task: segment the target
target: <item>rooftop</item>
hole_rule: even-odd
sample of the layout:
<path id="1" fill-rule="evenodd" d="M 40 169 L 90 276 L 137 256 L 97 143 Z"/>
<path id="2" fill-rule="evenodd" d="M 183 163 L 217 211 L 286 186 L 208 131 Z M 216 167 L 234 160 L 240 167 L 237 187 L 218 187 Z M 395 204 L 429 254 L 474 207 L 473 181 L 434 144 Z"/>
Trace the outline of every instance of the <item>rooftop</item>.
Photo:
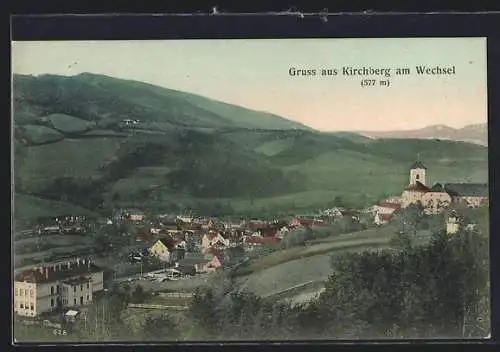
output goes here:
<path id="1" fill-rule="evenodd" d="M 488 184 L 484 183 L 448 183 L 444 185 L 446 192 L 453 196 L 476 197 L 489 197 L 489 189 Z"/>
<path id="2" fill-rule="evenodd" d="M 416 183 L 408 186 L 404 189 L 410 191 L 422 192 L 426 192 L 430 191 L 430 188 L 429 188 L 420 182 L 418 181 L 416 181 Z"/>
<path id="3" fill-rule="evenodd" d="M 401 204 L 397 203 L 383 202 L 378 205 L 378 207 L 394 209 L 400 209 L 402 207 Z"/>
<path id="4" fill-rule="evenodd" d="M 180 267 L 193 265 L 200 264 L 204 264 L 209 262 L 214 258 L 211 258 L 203 256 L 186 256 L 186 257 L 180 260 L 179 261 L 179 265 Z"/>
<path id="5" fill-rule="evenodd" d="M 77 276 L 81 276 L 102 271 L 102 269 L 92 263 L 83 261 L 77 262 L 69 262 L 56 264 L 49 266 L 29 269 L 21 273 L 15 277 L 15 282 L 43 283 L 46 283 L 69 279 Z"/>
<path id="6" fill-rule="evenodd" d="M 430 190 L 431 192 L 442 193 L 447 192 L 441 183 L 435 183 Z"/>
<path id="7" fill-rule="evenodd" d="M 421 162 L 423 161 L 417 160 L 411 167 L 410 169 L 425 169 L 426 171 L 427 167 Z"/>
<path id="8" fill-rule="evenodd" d="M 64 284 L 67 284 L 73 286 L 83 284 L 88 282 L 92 280 L 91 279 L 87 277 L 81 276 L 79 277 L 78 277 L 70 279 L 63 281 Z"/>

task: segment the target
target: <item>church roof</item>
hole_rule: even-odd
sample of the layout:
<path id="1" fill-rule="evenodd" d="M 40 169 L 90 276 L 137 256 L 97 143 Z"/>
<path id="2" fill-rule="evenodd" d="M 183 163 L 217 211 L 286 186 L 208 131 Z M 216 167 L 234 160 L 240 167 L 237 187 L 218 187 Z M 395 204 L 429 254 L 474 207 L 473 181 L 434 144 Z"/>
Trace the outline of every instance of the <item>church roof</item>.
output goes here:
<path id="1" fill-rule="evenodd" d="M 409 191 L 420 192 L 429 192 L 430 190 L 431 189 L 420 182 L 418 181 L 414 184 L 410 185 L 405 188 L 405 190 Z"/>
<path id="2" fill-rule="evenodd" d="M 417 160 L 411 167 L 410 169 L 427 169 L 427 167 L 421 162 L 423 161 Z"/>
<path id="3" fill-rule="evenodd" d="M 447 183 L 444 187 L 447 193 L 453 196 L 472 197 L 489 197 L 489 191 L 488 184 L 472 183 Z"/>
<path id="4" fill-rule="evenodd" d="M 441 183 L 437 183 L 433 185 L 430 191 L 432 192 L 441 193 L 445 193 L 446 191 L 442 184 Z"/>

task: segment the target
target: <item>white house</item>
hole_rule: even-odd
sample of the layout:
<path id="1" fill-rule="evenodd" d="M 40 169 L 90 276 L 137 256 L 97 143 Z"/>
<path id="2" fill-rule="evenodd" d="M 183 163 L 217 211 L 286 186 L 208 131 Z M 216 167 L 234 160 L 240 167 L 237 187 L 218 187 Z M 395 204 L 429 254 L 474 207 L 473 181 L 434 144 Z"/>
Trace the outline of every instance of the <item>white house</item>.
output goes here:
<path id="1" fill-rule="evenodd" d="M 53 311 L 66 307 L 76 307 L 88 304 L 93 300 L 94 293 L 103 290 L 103 270 L 91 263 L 90 260 L 83 260 L 77 259 L 74 261 L 70 261 L 49 266 L 33 268 L 25 271 L 15 277 L 14 282 L 14 310 L 18 315 L 31 317 L 35 317 L 43 313 Z"/>

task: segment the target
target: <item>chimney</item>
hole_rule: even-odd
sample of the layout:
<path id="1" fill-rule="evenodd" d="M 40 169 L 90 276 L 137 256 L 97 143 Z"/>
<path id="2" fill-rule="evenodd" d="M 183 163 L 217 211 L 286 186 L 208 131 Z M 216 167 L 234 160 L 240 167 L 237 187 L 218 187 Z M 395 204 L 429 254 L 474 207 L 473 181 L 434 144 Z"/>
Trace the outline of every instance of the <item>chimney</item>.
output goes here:
<path id="1" fill-rule="evenodd" d="M 44 268 L 43 267 L 39 267 L 38 270 L 42 275 L 44 272 Z"/>
<path id="2" fill-rule="evenodd" d="M 47 280 L 49 277 L 49 269 L 47 266 L 45 269 L 45 276 Z"/>
<path id="3" fill-rule="evenodd" d="M 90 259 L 88 259 L 87 263 L 89 270 L 91 266 L 91 262 Z"/>
<path id="4" fill-rule="evenodd" d="M 54 273 L 55 272 L 57 271 L 57 264 L 54 264 L 52 268 Z"/>
<path id="5" fill-rule="evenodd" d="M 77 258 L 76 260 L 77 268 L 80 264 L 80 258 Z"/>
<path id="6" fill-rule="evenodd" d="M 67 268 L 70 269 L 71 269 L 71 262 L 67 262 Z"/>
<path id="7" fill-rule="evenodd" d="M 85 265 L 86 260 L 84 258 L 82 261 L 83 266 L 84 265 Z"/>
<path id="8" fill-rule="evenodd" d="M 62 265 L 60 262 L 58 265 L 59 271 L 62 270 Z"/>

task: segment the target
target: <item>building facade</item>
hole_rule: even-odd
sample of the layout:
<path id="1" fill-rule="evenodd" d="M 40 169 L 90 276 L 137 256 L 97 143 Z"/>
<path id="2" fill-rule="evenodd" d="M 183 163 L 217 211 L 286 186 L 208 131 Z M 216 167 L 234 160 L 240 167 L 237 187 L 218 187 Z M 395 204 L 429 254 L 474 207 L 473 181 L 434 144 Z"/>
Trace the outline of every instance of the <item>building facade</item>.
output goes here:
<path id="1" fill-rule="evenodd" d="M 103 290 L 103 270 L 93 264 L 89 261 L 76 259 L 76 261 L 56 264 L 51 266 L 34 268 L 26 271 L 16 276 L 14 283 L 14 312 L 21 316 L 34 317 L 44 313 L 67 307 L 75 307 L 85 305 L 92 301 L 93 293 Z"/>

